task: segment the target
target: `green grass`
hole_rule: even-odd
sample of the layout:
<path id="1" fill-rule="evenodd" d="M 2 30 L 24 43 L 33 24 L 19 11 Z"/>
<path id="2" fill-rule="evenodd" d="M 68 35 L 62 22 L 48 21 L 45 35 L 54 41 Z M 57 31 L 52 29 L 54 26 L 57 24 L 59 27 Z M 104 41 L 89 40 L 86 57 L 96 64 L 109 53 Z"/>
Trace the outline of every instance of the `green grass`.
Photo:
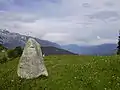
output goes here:
<path id="1" fill-rule="evenodd" d="M 65 55 L 61 55 L 59 56 L 49 56 L 45 57 L 45 64 L 48 70 L 49 76 L 47 77 L 40 77 L 35 79 L 29 80 L 21 79 L 18 77 L 17 76 L 16 72 L 19 59 L 20 58 L 17 58 L 13 60 L 3 64 L 0 64 L 0 90 L 120 90 L 120 56 L 79 56 Z"/>

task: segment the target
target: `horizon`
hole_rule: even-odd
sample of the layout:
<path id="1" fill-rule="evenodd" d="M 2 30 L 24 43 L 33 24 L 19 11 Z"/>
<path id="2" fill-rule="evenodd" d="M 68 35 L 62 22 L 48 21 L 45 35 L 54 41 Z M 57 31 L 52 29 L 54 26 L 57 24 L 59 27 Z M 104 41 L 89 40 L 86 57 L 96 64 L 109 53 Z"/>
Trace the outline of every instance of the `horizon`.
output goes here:
<path id="1" fill-rule="evenodd" d="M 61 46 L 74 46 L 85 47 L 98 46 L 107 44 L 111 45 L 109 44 L 116 44 L 116 45 L 118 44 L 113 42 L 111 43 L 104 43 L 100 44 L 88 45 L 81 45 L 70 43 L 72 44 L 59 44 L 55 42 L 47 40 L 44 41 L 48 41 L 54 43 L 55 43 Z M 12 32 L 6 29 L 0 29 L 0 31 L 3 31 L 1 32 L 6 31 L 10 33 L 13 33 L 22 35 L 29 36 L 33 38 L 38 38 L 36 36 L 29 35 L 29 33 L 25 34 L 20 33 L 16 32 Z M 44 40 L 39 38 L 37 39 Z M 99 37 L 99 36 L 98 35 L 98 37 Z"/>

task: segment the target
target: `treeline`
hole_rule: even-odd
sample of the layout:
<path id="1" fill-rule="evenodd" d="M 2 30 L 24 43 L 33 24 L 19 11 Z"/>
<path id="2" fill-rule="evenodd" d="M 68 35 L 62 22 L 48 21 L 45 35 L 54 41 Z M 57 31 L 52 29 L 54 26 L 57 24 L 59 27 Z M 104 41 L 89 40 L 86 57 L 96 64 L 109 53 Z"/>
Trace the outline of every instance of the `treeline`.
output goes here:
<path id="1" fill-rule="evenodd" d="M 117 55 L 120 55 L 120 32 L 119 30 L 118 42 L 117 51 Z"/>
<path id="2" fill-rule="evenodd" d="M 23 51 L 23 50 L 24 49 L 19 46 L 13 49 L 8 49 L 6 48 L 2 45 L 0 45 L 0 63 L 2 64 L 14 59 L 21 56 Z"/>

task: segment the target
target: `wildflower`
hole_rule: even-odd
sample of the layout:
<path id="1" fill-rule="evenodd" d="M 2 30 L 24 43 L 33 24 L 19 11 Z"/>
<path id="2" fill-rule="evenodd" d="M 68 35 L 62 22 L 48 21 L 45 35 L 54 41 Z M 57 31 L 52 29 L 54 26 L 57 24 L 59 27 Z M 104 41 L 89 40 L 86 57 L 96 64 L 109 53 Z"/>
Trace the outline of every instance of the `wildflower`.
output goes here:
<path id="1" fill-rule="evenodd" d="M 118 79 L 119 81 L 120 77 L 117 77 L 117 81 Z"/>
<path id="2" fill-rule="evenodd" d="M 107 60 L 104 61 L 107 62 Z"/>
<path id="3" fill-rule="evenodd" d="M 100 80 L 97 81 L 100 82 Z"/>
<path id="4" fill-rule="evenodd" d="M 68 81 L 68 85 L 69 84 L 72 82 Z"/>
<path id="5" fill-rule="evenodd" d="M 107 88 L 104 88 L 104 90 L 107 90 Z"/>
<path id="6" fill-rule="evenodd" d="M 113 74 L 112 78 L 116 77 L 114 76 Z"/>
<path id="7" fill-rule="evenodd" d="M 105 59 L 100 59 L 103 60 Z"/>
<path id="8" fill-rule="evenodd" d="M 73 77 L 76 79 L 78 77 Z"/>
<path id="9" fill-rule="evenodd" d="M 93 77 L 88 77 L 91 79 Z"/>
<path id="10" fill-rule="evenodd" d="M 87 64 L 90 65 L 90 63 Z"/>
<path id="11" fill-rule="evenodd" d="M 120 84 L 120 83 L 117 83 L 118 87 Z"/>

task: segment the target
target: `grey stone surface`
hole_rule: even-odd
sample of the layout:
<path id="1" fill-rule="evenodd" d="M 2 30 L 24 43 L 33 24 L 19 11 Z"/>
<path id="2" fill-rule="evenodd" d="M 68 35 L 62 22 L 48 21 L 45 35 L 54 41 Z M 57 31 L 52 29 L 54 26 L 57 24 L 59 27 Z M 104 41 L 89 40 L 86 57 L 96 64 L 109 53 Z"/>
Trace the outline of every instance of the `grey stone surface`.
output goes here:
<path id="1" fill-rule="evenodd" d="M 41 75 L 48 76 L 48 73 L 46 68 L 44 64 L 44 60 L 42 56 L 42 52 L 40 46 L 40 44 L 34 39 L 30 38 L 27 42 L 22 55 L 19 62 L 17 72 L 18 76 L 22 78 L 30 79 L 39 77 Z"/>

